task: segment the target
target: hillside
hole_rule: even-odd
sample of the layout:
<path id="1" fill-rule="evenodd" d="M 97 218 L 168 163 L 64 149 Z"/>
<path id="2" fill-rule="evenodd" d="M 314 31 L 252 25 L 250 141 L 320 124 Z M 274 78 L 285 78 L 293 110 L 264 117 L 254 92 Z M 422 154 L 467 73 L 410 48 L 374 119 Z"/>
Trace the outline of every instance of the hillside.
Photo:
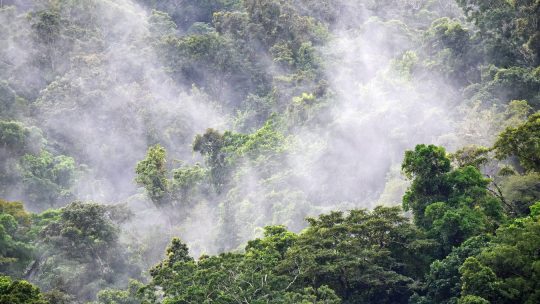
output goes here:
<path id="1" fill-rule="evenodd" d="M 468 303 L 540 303 L 540 2 L 535 0 L 410 0 L 161 0 L 5 0 L 0 2 L 0 303 L 88 303 L 111 304 L 158 303 Z"/>

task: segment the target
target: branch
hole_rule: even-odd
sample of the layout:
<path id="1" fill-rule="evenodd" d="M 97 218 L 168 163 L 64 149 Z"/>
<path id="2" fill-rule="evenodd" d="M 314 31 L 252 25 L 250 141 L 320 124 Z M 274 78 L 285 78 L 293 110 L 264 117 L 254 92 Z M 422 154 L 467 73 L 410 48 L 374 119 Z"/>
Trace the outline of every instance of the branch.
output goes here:
<path id="1" fill-rule="evenodd" d="M 488 191 L 490 192 L 501 201 L 506 208 L 515 215 L 517 213 L 516 212 L 512 204 L 508 203 L 504 197 L 504 196 L 501 189 L 496 182 L 492 179 L 491 180 L 491 184 L 495 187 L 496 191 L 488 187 L 487 188 Z M 488 177 L 490 177 L 489 174 Z"/>
<path id="2" fill-rule="evenodd" d="M 294 284 L 298 277 L 300 273 L 300 267 L 295 259 L 295 264 L 297 268 L 297 272 L 294 278 L 293 279 L 288 285 L 285 289 L 284 291 L 286 291 Z"/>

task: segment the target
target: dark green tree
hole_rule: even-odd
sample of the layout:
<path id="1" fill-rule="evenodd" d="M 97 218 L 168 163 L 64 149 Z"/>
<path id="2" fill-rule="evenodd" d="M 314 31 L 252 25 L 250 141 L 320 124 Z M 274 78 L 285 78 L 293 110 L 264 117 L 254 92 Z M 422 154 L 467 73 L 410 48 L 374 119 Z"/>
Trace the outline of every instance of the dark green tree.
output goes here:
<path id="1" fill-rule="evenodd" d="M 176 238 L 167 250 L 167 258 L 151 270 L 152 282 L 139 291 L 143 299 L 143 303 L 155 301 L 156 296 L 162 291 L 165 303 L 202 303 L 206 302 L 225 303 L 236 303 L 240 302 L 259 303 L 328 303 L 337 304 L 342 302 L 330 288 L 323 286 L 318 288 L 306 287 L 294 287 L 297 274 L 278 271 L 278 265 L 283 259 L 287 250 L 295 242 L 296 236 L 281 226 L 265 228 L 264 237 L 249 242 L 243 254 L 224 253 L 217 256 L 201 256 L 197 262 L 188 255 L 187 247 Z"/>
<path id="2" fill-rule="evenodd" d="M 462 294 L 464 297 L 469 296 L 475 296 L 487 299 L 495 300 L 499 298 L 499 291 L 500 283 L 496 275 L 492 269 L 483 265 L 474 257 L 468 257 L 460 268 L 460 271 L 462 283 Z"/>
<path id="3" fill-rule="evenodd" d="M 403 206 L 405 210 L 412 210 L 414 216 L 414 220 L 417 225 L 424 228 L 428 228 L 430 223 L 425 217 L 425 211 L 428 205 L 432 203 L 445 200 L 449 195 L 451 189 L 446 179 L 446 175 L 451 169 L 450 159 L 446 156 L 446 152 L 444 148 L 431 145 L 417 145 L 414 151 L 406 151 L 402 166 L 402 170 L 409 179 L 412 179 L 412 183 L 403 198 Z"/>
<path id="4" fill-rule="evenodd" d="M 443 259 L 434 261 L 430 266 L 430 270 L 427 274 L 424 282 L 425 286 L 422 291 L 425 295 L 421 297 L 416 296 L 411 299 L 412 303 L 428 303 L 455 304 L 460 297 L 461 293 L 461 275 L 459 271 L 461 266 L 467 258 L 475 256 L 481 252 L 488 244 L 489 238 L 484 235 L 470 238 L 458 247 L 454 248 L 450 254 Z"/>
<path id="5" fill-rule="evenodd" d="M 540 246 L 540 201 L 531 207 L 531 212 L 529 216 L 516 220 L 498 229 L 491 243 L 475 257 L 469 258 L 460 269 L 462 284 L 462 295 L 472 295 L 479 296 L 493 303 L 534 303 L 540 301 L 540 282 L 537 265 L 540 258 L 538 250 Z"/>
<path id="6" fill-rule="evenodd" d="M 400 214 L 400 208 L 377 207 L 371 212 L 364 210 L 354 210 L 346 215 L 340 212 L 335 212 L 308 219 L 310 225 L 298 238 L 295 243 L 287 252 L 284 266 L 290 267 L 291 271 L 299 274 L 295 284 L 301 286 L 312 286 L 317 287 L 325 285 L 331 288 L 347 303 L 406 303 L 430 261 L 427 253 L 434 244 L 423 237 L 422 233 Z"/>
<path id="7" fill-rule="evenodd" d="M 489 179 L 485 178 L 476 167 L 469 166 L 452 169 L 450 160 L 442 147 L 417 145 L 414 151 L 406 151 L 402 166 L 403 172 L 413 181 L 403 198 L 403 205 L 406 210 L 412 210 L 415 223 L 420 227 L 426 229 L 430 235 L 438 240 L 440 244 L 440 253 L 443 257 L 450 252 L 454 246 L 458 246 L 468 238 L 489 231 L 494 231 L 504 218 L 501 202 L 488 191 Z"/>
<path id="8" fill-rule="evenodd" d="M 5 276 L 0 276 L 0 304 L 48 304 L 48 302 L 46 301 L 38 288 L 24 280 L 18 280 L 14 281 L 10 278 Z"/>

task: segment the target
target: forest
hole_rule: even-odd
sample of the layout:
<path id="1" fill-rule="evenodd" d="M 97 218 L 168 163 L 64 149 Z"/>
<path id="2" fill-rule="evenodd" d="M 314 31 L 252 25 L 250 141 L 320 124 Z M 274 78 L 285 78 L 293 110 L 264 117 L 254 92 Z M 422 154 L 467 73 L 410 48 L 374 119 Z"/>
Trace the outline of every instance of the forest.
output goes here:
<path id="1" fill-rule="evenodd" d="M 365 303 L 412 304 L 540 304 L 540 0 L 0 0 L 0 304 L 265 304 L 342 304 Z"/>

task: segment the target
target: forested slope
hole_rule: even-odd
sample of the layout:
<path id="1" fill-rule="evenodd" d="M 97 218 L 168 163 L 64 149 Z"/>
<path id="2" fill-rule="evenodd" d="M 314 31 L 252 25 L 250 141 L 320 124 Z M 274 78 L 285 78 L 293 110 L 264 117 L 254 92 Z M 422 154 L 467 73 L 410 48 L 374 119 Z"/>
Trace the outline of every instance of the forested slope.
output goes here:
<path id="1" fill-rule="evenodd" d="M 418 0 L 404 1 L 328 0 L 3 0 L 0 9 L 0 303 L 466 303 L 539 303 L 540 297 L 540 1 Z"/>

